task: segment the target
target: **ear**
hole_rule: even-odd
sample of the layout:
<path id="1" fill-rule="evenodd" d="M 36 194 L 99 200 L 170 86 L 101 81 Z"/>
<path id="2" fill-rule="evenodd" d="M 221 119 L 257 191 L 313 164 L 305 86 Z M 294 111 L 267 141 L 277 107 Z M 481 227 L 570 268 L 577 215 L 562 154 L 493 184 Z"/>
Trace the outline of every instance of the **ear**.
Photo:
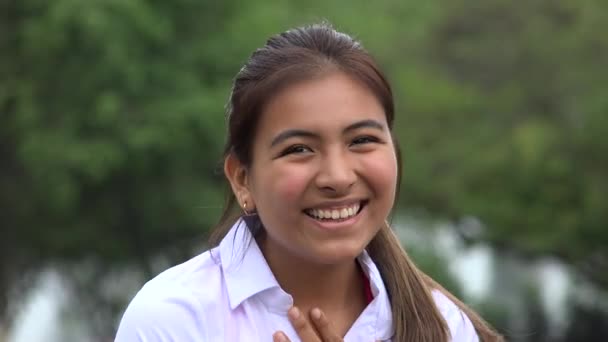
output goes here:
<path id="1" fill-rule="evenodd" d="M 225 159 L 224 164 L 224 173 L 230 184 L 233 192 L 240 206 L 246 211 L 251 211 L 255 209 L 255 204 L 251 194 L 248 176 L 248 170 L 234 154 L 230 153 Z"/>

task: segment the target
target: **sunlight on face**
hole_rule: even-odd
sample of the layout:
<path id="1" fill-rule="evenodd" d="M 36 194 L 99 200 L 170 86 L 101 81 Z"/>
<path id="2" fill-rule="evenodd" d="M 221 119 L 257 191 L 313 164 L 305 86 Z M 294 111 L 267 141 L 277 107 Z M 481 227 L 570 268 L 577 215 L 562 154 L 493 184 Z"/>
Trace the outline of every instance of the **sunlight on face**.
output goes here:
<path id="1" fill-rule="evenodd" d="M 361 83 L 342 73 L 334 72 L 324 77 L 295 84 L 281 91 L 265 106 L 258 124 L 253 149 L 253 162 L 248 176 L 250 191 L 267 234 L 262 249 L 279 258 L 298 258 L 318 263 L 329 264 L 351 261 L 362 251 L 382 226 L 393 205 L 397 178 L 397 162 L 393 143 L 382 106 L 372 92 Z"/>

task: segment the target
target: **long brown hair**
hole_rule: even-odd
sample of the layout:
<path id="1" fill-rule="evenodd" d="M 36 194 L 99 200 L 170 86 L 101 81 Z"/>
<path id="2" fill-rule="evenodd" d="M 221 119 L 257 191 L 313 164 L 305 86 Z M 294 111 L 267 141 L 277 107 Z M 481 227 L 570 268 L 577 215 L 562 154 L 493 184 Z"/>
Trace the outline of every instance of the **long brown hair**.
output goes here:
<path id="1" fill-rule="evenodd" d="M 275 90 L 297 81 L 314 78 L 330 71 L 339 70 L 362 82 L 372 91 L 382 104 L 388 125 L 392 129 L 394 118 L 394 104 L 391 86 L 373 59 L 360 43 L 344 33 L 337 32 L 329 24 L 323 23 L 290 30 L 270 38 L 263 47 L 256 50 L 236 76 L 227 109 L 228 123 L 228 134 L 224 157 L 234 154 L 245 167 L 251 165 L 252 154 L 251 147 L 255 137 L 256 125 L 263 107 L 269 100 Z M 416 267 L 403 248 L 387 222 L 366 248 L 380 271 L 390 299 L 395 330 L 394 341 L 449 341 L 449 331 L 446 323 L 435 304 L 431 291 L 438 290 L 445 294 L 469 317 L 482 341 L 501 341 L 502 339 L 483 319 Z M 216 229 L 211 233 L 210 246 L 216 246 L 240 216 L 240 209 L 232 192 L 228 187 L 224 212 Z M 258 220 L 251 227 L 256 235 L 263 228 Z M 400 163 L 400 153 L 395 142 L 397 155 Z M 401 178 L 399 167 L 398 187 Z"/>

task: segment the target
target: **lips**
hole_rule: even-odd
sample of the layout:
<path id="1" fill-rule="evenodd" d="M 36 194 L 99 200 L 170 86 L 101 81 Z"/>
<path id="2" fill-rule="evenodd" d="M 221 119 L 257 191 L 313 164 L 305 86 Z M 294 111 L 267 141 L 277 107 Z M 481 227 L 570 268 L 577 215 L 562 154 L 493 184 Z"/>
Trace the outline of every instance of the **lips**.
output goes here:
<path id="1" fill-rule="evenodd" d="M 346 220 L 355 216 L 359 213 L 366 202 L 362 201 L 358 201 L 350 204 L 339 206 L 324 207 L 312 208 L 304 210 L 304 213 L 313 218 L 317 220 L 328 221 L 341 221 Z"/>

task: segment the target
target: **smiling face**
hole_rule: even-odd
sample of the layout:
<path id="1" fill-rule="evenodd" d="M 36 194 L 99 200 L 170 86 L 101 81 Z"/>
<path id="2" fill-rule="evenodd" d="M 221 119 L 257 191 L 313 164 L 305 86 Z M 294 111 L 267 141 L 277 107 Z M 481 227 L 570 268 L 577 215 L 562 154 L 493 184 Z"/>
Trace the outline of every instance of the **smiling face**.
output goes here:
<path id="1" fill-rule="evenodd" d="M 367 245 L 382 226 L 393 205 L 397 184 L 397 163 L 394 146 L 382 106 L 372 92 L 361 83 L 342 73 L 336 72 L 321 78 L 297 83 L 286 88 L 274 96 L 264 108 L 258 123 L 252 148 L 252 163 L 249 168 L 242 167 L 234 157 L 228 159 L 226 169 L 237 197 L 249 198 L 249 209 L 254 205 L 266 231 L 266 236 L 261 245 L 263 251 L 271 250 L 274 256 L 295 257 L 317 263 L 332 264 L 353 260 Z"/>

